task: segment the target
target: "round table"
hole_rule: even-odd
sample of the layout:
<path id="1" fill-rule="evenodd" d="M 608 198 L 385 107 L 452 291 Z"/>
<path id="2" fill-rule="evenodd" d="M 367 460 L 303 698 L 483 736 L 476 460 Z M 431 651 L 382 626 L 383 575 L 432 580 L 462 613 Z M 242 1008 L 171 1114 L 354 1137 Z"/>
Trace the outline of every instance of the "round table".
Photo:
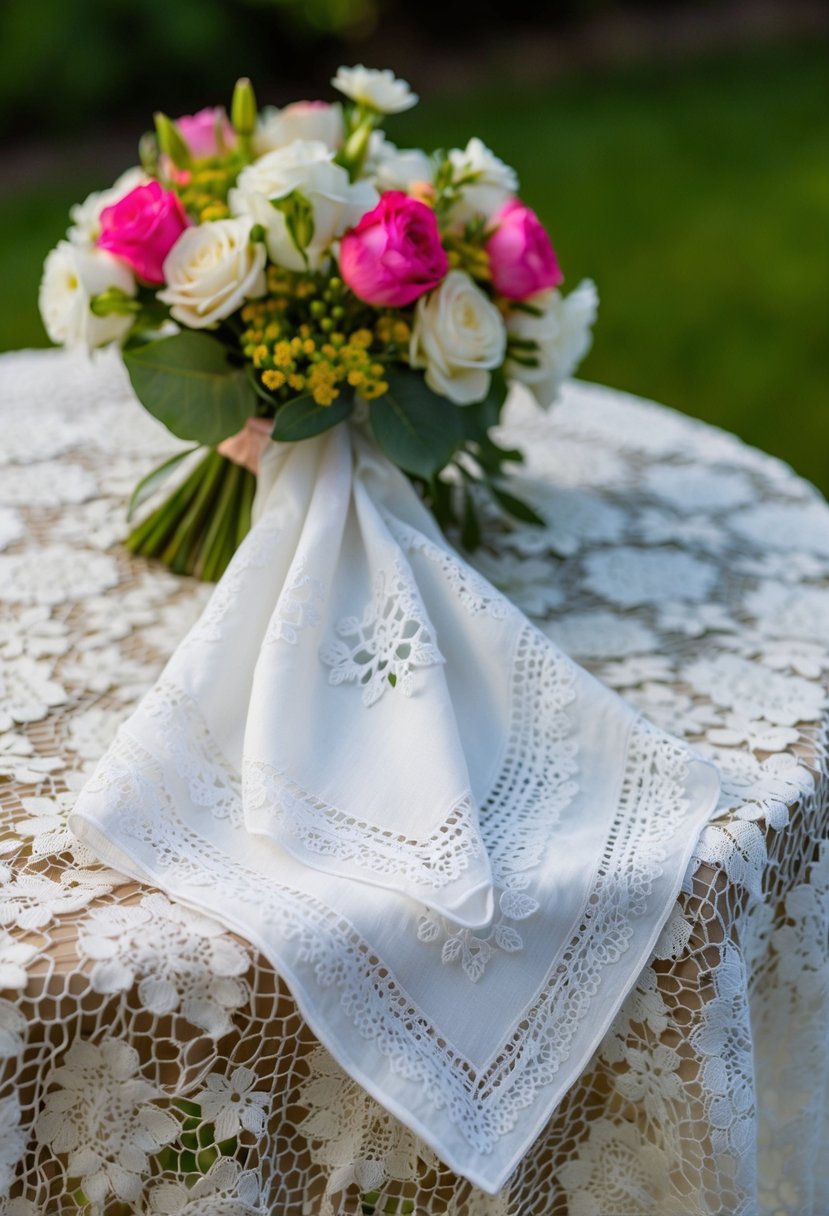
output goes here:
<path id="1" fill-rule="evenodd" d="M 527 453 L 520 490 L 550 523 L 544 529 L 491 518 L 473 561 L 571 655 L 662 727 L 690 742 L 719 766 L 724 784 L 719 814 L 700 838 L 684 888 L 650 962 L 591 1062 L 500 1196 L 488 1197 L 455 1175 L 352 1081 L 314 1039 L 270 963 L 221 926 L 98 864 L 65 826 L 72 799 L 106 745 L 206 602 L 210 589 L 129 556 L 118 544 L 126 530 L 124 503 L 135 482 L 177 445 L 134 401 L 116 357 L 17 352 L 0 361 L 0 1216 L 151 1213 L 220 1216 L 415 1213 L 419 1216 L 679 1216 L 824 1213 L 829 1206 L 829 1170 L 823 1148 L 829 1066 L 827 671 L 829 667 L 829 507 L 783 464 L 721 432 L 669 410 L 598 386 L 572 382 L 549 414 L 518 393 L 509 404 L 504 435 Z"/>

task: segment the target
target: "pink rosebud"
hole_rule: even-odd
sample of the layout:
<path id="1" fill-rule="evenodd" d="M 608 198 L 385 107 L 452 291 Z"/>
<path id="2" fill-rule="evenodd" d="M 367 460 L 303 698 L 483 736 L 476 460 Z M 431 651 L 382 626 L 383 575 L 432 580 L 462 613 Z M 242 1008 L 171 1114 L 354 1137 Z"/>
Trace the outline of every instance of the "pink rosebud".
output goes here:
<path id="1" fill-rule="evenodd" d="M 345 234 L 341 240 L 339 261 L 342 278 L 358 298 L 376 307 L 404 307 L 435 287 L 446 275 L 449 267 L 435 215 L 429 207 L 399 191 L 389 191 L 382 194 L 376 207 L 364 215 L 357 226 Z"/>
<path id="2" fill-rule="evenodd" d="M 98 247 L 106 249 L 129 265 L 140 279 L 153 284 L 164 283 L 162 267 L 169 251 L 190 223 L 180 201 L 174 192 L 165 189 L 155 180 L 146 185 L 136 187 L 115 204 L 103 210 L 100 217 L 100 234 L 97 240 Z"/>
<path id="3" fill-rule="evenodd" d="M 523 300 L 538 292 L 558 286 L 564 280 L 557 258 L 546 231 L 534 212 L 514 197 L 503 205 L 492 218 L 493 230 L 485 245 L 489 259 L 493 286 L 498 293 L 510 299 Z"/>
<path id="4" fill-rule="evenodd" d="M 211 157 L 235 146 L 236 136 L 223 107 L 209 107 L 201 110 L 194 115 L 186 115 L 176 119 L 176 124 L 188 147 L 193 158 Z M 223 146 L 220 146 L 219 135 Z"/>

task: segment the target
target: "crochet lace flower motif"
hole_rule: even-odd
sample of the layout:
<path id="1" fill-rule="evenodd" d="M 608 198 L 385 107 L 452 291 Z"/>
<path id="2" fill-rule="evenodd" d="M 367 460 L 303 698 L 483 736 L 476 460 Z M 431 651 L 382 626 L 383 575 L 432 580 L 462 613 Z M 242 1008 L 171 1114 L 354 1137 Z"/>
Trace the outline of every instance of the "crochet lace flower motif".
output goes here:
<path id="1" fill-rule="evenodd" d="M 261 1134 L 265 1126 L 265 1113 L 270 1101 L 270 1094 L 252 1090 L 258 1078 L 254 1070 L 239 1065 L 227 1076 L 217 1072 L 209 1074 L 206 1079 L 206 1087 L 193 1097 L 193 1101 L 199 1103 L 204 1120 L 215 1124 L 216 1141 L 220 1142 L 238 1134 L 241 1128 L 255 1134 Z"/>
<path id="2" fill-rule="evenodd" d="M 161 1016 L 179 1008 L 183 1016 L 214 1037 L 227 1033 L 231 1026 L 229 1013 L 243 1005 L 249 994 L 242 977 L 251 963 L 246 950 L 225 933 L 216 921 L 167 900 L 160 892 L 144 896 L 137 905 L 118 907 L 110 905 L 93 908 L 78 934 L 79 955 L 92 961 L 90 980 L 93 990 L 104 993 L 123 992 L 137 982 L 137 994 L 143 1008 Z"/>
<path id="3" fill-rule="evenodd" d="M 140 1076 L 139 1053 L 124 1041 L 109 1038 L 99 1044 L 79 1039 L 68 1048 L 63 1064 L 53 1070 L 49 1080 L 57 1086 L 48 1092 L 34 1127 L 36 1140 L 58 1154 L 67 1154 L 66 1174 L 79 1180 L 86 1197 L 94 1204 L 100 1204 L 111 1191 L 125 1203 L 139 1199 L 151 1155 L 174 1139 L 180 1130 L 178 1121 L 152 1101 L 163 1096 L 154 1086 Z"/>

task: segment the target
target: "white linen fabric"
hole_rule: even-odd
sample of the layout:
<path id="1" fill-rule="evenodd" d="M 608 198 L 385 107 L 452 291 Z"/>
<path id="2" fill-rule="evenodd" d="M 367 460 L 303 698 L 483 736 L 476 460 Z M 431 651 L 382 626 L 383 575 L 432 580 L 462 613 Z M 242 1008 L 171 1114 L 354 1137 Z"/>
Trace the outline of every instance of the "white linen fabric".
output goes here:
<path id="1" fill-rule="evenodd" d="M 255 524 L 199 619 L 98 764 L 69 818 L 70 829 L 105 863 L 219 919 L 260 948 L 284 977 L 311 1028 L 347 1071 L 457 1172 L 492 1195 L 501 1188 L 588 1061 L 645 965 L 674 903 L 701 830 L 717 804 L 719 781 L 714 767 L 648 722 L 576 664 L 448 545 L 409 483 L 358 428 L 339 427 L 314 440 L 269 449 L 260 477 Z"/>

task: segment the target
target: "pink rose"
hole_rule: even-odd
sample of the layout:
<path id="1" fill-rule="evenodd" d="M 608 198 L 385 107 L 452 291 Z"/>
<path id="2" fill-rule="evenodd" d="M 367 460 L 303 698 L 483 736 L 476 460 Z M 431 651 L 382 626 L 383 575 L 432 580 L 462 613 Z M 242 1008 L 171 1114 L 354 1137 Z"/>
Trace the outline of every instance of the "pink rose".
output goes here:
<path id="1" fill-rule="evenodd" d="M 162 265 L 169 251 L 190 223 L 180 201 L 174 192 L 165 189 L 155 180 L 146 185 L 136 187 L 115 204 L 103 210 L 100 217 L 100 234 L 97 240 L 98 246 L 107 250 L 127 263 L 141 280 L 154 284 L 164 283 Z"/>
<path id="2" fill-rule="evenodd" d="M 207 107 L 191 116 L 186 115 L 176 119 L 176 124 L 189 148 L 191 155 L 195 158 L 211 157 L 219 154 L 225 149 L 230 149 L 235 146 L 236 139 L 234 131 L 228 119 L 223 107 Z M 223 148 L 218 143 L 220 134 Z"/>
<path id="3" fill-rule="evenodd" d="M 492 218 L 493 230 L 485 246 L 489 259 L 493 286 L 498 293 L 510 299 L 523 300 L 538 292 L 558 286 L 564 280 L 557 258 L 545 229 L 534 212 L 517 199 L 513 198 L 503 205 Z"/>
<path id="4" fill-rule="evenodd" d="M 359 298 L 376 307 L 404 307 L 435 287 L 446 275 L 449 267 L 435 215 L 427 205 L 398 191 L 389 191 L 382 194 L 376 207 L 364 215 L 357 226 L 342 236 L 339 259 L 340 272 L 344 281 Z"/>

